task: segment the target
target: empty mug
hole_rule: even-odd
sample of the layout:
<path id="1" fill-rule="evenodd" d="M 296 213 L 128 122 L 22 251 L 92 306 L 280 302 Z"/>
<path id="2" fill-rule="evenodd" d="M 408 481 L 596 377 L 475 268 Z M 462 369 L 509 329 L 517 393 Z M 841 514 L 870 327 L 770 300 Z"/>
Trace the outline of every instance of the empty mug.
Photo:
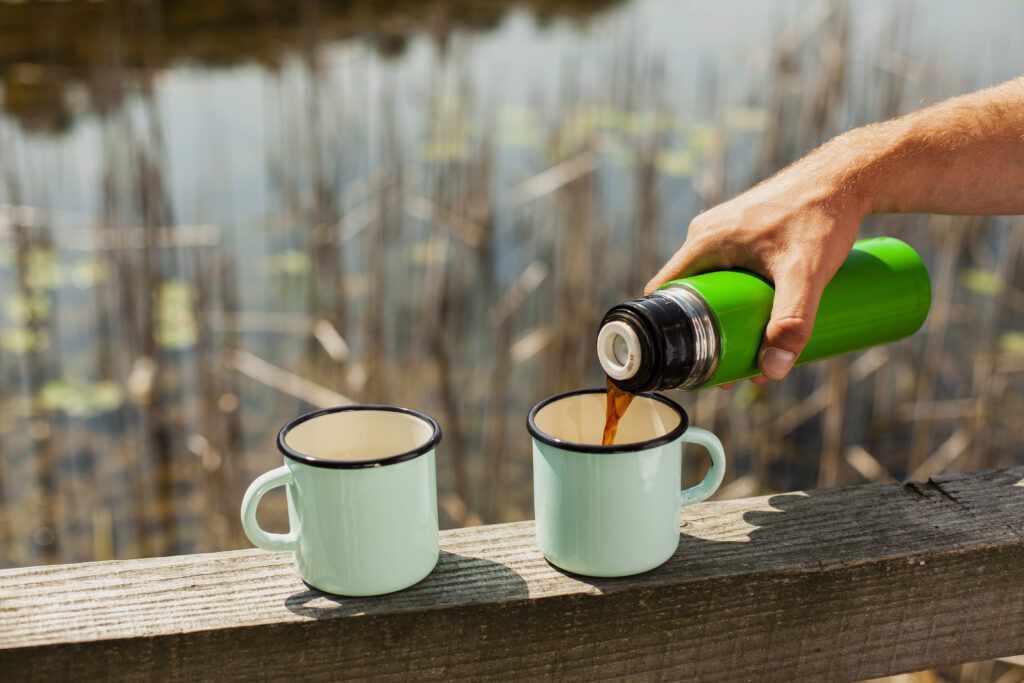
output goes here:
<path id="1" fill-rule="evenodd" d="M 527 425 L 533 440 L 533 473 L 537 541 L 543 554 L 553 564 L 572 573 L 598 577 L 628 576 L 655 568 L 670 558 L 679 544 L 680 506 L 702 501 L 716 491 L 724 477 L 725 459 L 721 441 L 709 431 L 689 426 L 687 414 L 679 404 L 658 394 L 637 394 L 620 421 L 615 445 L 601 446 L 606 410 L 606 390 L 588 389 L 557 395 L 538 403 L 529 414 Z M 702 483 L 680 492 L 683 442 L 700 444 L 710 453 L 712 464 Z"/>
<path id="2" fill-rule="evenodd" d="M 354 405 L 317 411 L 292 420 L 280 430 L 276 444 L 284 456 L 284 465 L 258 477 L 247 490 L 240 510 L 245 533 L 255 545 L 268 550 L 293 551 L 298 571 L 307 584 L 325 592 L 353 596 L 379 595 L 409 587 L 427 576 L 439 560 L 439 547 L 434 450 L 442 437 L 437 421 L 417 411 L 392 406 Z M 286 486 L 290 530 L 287 534 L 269 533 L 259 527 L 255 517 L 259 499 L 276 486 Z"/>

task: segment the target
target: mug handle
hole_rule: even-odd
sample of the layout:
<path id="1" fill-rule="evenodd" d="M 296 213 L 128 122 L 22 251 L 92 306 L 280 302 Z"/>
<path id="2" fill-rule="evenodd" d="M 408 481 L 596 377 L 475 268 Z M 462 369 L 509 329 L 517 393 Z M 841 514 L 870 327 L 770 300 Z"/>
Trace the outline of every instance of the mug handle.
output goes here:
<path id="1" fill-rule="evenodd" d="M 711 457 L 712 463 L 703 481 L 693 487 L 680 491 L 680 505 L 684 506 L 702 501 L 708 498 L 718 489 L 724 478 L 725 468 L 725 456 L 723 447 L 717 436 L 706 430 L 695 427 L 689 427 L 680 439 L 684 442 L 693 443 L 703 446 L 708 452 Z"/>
<path id="2" fill-rule="evenodd" d="M 296 531 L 292 529 L 287 534 L 269 533 L 261 528 L 256 519 L 256 511 L 260 500 L 267 492 L 276 487 L 288 484 L 293 481 L 291 473 L 287 466 L 283 465 L 275 469 L 267 472 L 257 478 L 248 488 L 243 498 L 241 509 L 241 518 L 244 531 L 251 542 L 261 548 L 273 551 L 284 551 L 295 550 L 298 544 Z"/>

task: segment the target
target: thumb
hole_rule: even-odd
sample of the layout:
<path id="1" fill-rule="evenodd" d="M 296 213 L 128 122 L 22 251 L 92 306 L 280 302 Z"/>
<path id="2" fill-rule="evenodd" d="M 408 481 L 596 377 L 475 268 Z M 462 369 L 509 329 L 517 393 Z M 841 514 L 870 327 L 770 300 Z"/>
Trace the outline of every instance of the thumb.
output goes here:
<path id="1" fill-rule="evenodd" d="M 758 358 L 758 364 L 764 376 L 778 381 L 787 375 L 805 346 L 811 334 L 816 313 L 823 289 L 803 276 L 791 274 L 776 281 L 775 293 L 771 315 Z"/>

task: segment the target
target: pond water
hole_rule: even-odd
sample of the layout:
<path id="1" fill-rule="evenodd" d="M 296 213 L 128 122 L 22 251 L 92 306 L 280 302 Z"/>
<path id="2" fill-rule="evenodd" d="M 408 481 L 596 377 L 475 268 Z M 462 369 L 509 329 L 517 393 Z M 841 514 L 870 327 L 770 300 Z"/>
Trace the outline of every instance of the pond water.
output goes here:
<path id="1" fill-rule="evenodd" d="M 442 526 L 532 518 L 530 451 L 524 415 L 543 396 L 603 381 L 592 348 L 597 322 L 606 308 L 633 295 L 683 239 L 692 215 L 746 188 L 839 132 L 1018 75 L 1024 63 L 1024 5 L 1014 2 L 669 2 L 355 3 L 274 10 L 242 3 L 215 10 L 202 3 L 0 3 L 0 567 L 247 547 L 237 516 L 241 495 L 254 476 L 279 464 L 275 430 L 300 412 L 346 400 L 396 403 L 429 412 L 444 428 L 438 470 Z M 869 218 L 862 233 L 903 236 L 923 253 L 932 274 L 935 302 L 926 329 L 907 342 L 798 370 L 781 386 L 676 395 L 699 424 L 722 433 L 730 458 L 725 496 L 807 487 L 1024 462 L 1024 242 L 1020 220 L 904 216 Z M 270 496 L 261 517 L 270 528 L 286 525 L 283 496 Z"/>

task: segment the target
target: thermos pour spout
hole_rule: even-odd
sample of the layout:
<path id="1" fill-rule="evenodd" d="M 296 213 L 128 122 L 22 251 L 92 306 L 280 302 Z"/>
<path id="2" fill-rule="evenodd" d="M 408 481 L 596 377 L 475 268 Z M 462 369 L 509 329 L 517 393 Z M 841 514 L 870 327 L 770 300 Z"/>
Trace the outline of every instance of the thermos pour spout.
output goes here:
<path id="1" fill-rule="evenodd" d="M 599 362 L 607 375 L 614 380 L 625 380 L 631 378 L 636 372 L 643 360 L 640 342 L 634 328 L 619 320 L 613 320 L 602 326 L 599 332 L 597 342 L 597 350 Z"/>

